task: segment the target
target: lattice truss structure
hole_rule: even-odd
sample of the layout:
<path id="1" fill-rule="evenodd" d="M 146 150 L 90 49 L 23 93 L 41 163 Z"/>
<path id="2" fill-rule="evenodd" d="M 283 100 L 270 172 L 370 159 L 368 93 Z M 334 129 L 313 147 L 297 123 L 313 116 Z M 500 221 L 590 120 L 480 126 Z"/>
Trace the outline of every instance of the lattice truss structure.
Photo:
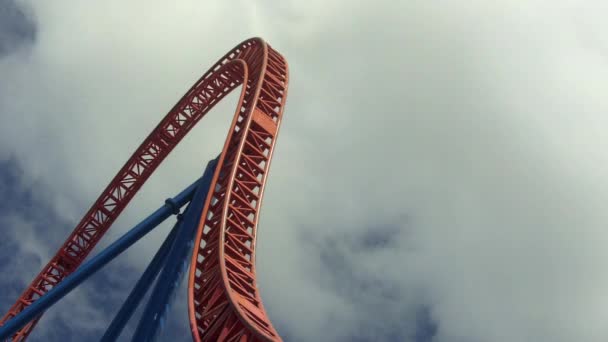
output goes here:
<path id="1" fill-rule="evenodd" d="M 241 43 L 226 54 L 197 81 L 148 136 L 108 185 L 59 250 L 0 321 L 1 326 L 48 292 L 78 268 L 145 182 L 166 157 L 200 119 L 231 91 L 242 85 L 237 108 L 214 174 L 195 238 L 188 283 L 190 325 L 194 341 L 281 341 L 265 312 L 256 283 L 255 256 L 256 234 L 263 193 L 287 95 L 288 67 L 285 59 L 260 38 L 252 38 Z M 13 341 L 25 340 L 36 324 L 40 316 L 13 335 Z"/>

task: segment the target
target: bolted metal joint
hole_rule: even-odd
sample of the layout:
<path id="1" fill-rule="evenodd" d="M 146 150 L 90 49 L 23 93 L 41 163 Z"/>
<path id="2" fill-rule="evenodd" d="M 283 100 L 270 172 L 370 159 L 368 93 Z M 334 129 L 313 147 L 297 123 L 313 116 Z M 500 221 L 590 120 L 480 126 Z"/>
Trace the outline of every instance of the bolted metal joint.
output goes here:
<path id="1" fill-rule="evenodd" d="M 165 200 L 165 204 L 169 206 L 172 210 L 172 212 L 173 214 L 178 216 L 178 219 L 180 219 L 180 208 L 177 204 L 172 198 L 169 198 Z"/>

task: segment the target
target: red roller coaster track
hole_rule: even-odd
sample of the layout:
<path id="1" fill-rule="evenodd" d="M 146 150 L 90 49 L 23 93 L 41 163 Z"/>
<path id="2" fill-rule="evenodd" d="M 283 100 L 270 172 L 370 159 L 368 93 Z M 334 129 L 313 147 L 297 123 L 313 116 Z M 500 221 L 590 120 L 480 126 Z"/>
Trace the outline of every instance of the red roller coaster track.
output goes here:
<path id="1" fill-rule="evenodd" d="M 190 324 L 194 341 L 282 341 L 264 310 L 256 283 L 255 260 L 256 231 L 264 188 L 287 94 L 288 68 L 285 59 L 261 39 L 255 38 L 245 41 L 231 50 L 203 75 L 172 109 L 138 148 L 99 197 L 55 255 L 23 293 L 7 314 L 0 321 L 2 325 L 50 290 L 80 265 L 148 178 L 164 159 L 199 120 L 224 97 L 238 86 L 243 85 L 235 115 L 215 172 L 199 224 L 192 260 L 188 287 Z M 33 329 L 40 317 L 27 325 L 13 336 L 13 341 L 23 341 Z"/>

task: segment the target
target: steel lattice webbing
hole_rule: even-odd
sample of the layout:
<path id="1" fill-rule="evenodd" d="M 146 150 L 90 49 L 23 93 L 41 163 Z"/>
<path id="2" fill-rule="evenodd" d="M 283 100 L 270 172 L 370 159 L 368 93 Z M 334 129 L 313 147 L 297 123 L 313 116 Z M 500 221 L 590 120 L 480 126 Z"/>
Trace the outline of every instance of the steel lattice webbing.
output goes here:
<path id="1" fill-rule="evenodd" d="M 260 38 L 253 38 L 245 41 L 228 52 L 200 78 L 171 110 L 137 149 L 91 207 L 59 250 L 0 321 L 2 325 L 49 291 L 79 267 L 147 179 L 195 124 L 224 97 L 241 84 L 242 88 L 236 112 L 216 169 L 209 194 L 203 210 L 195 244 L 189 280 L 189 310 L 193 339 L 197 341 L 281 341 L 265 312 L 255 282 L 255 253 L 256 231 L 263 192 L 287 94 L 288 68 L 285 59 Z M 13 338 L 14 342 L 26 339 L 40 317 L 24 327 Z"/>

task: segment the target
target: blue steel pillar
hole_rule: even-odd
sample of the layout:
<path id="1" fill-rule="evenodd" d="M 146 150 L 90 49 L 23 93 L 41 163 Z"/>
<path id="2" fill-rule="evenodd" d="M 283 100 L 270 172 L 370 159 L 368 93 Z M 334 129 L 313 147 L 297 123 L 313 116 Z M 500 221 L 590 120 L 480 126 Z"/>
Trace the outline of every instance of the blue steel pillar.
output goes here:
<path id="1" fill-rule="evenodd" d="M 191 201 L 183 215 L 182 226 L 170 251 L 165 264 L 160 274 L 138 326 L 133 336 L 133 341 L 152 341 L 157 333 L 159 325 L 163 322 L 167 311 L 169 307 L 169 302 L 179 284 L 185 269 L 187 268 L 190 251 L 203 208 L 210 186 L 217 162 L 217 158 L 208 163 L 197 189 Z"/>
<path id="2" fill-rule="evenodd" d="M 167 237 L 140 278 L 114 318 L 100 341 L 103 342 L 109 342 L 116 341 L 119 336 L 132 315 L 147 292 L 148 288 L 151 286 L 165 262 L 168 254 L 177 234 L 177 232 L 181 227 L 181 220 L 176 223 Z"/>
<path id="3" fill-rule="evenodd" d="M 201 180 L 197 181 L 184 190 L 172 199 L 166 201 L 165 205 L 158 209 L 153 213 L 108 247 L 83 264 L 73 273 L 68 276 L 47 293 L 34 302 L 13 318 L 0 327 L 0 340 L 7 339 L 15 333 L 26 324 L 41 314 L 92 275 L 132 245 L 171 215 L 177 213 L 181 207 L 191 199 Z"/>

